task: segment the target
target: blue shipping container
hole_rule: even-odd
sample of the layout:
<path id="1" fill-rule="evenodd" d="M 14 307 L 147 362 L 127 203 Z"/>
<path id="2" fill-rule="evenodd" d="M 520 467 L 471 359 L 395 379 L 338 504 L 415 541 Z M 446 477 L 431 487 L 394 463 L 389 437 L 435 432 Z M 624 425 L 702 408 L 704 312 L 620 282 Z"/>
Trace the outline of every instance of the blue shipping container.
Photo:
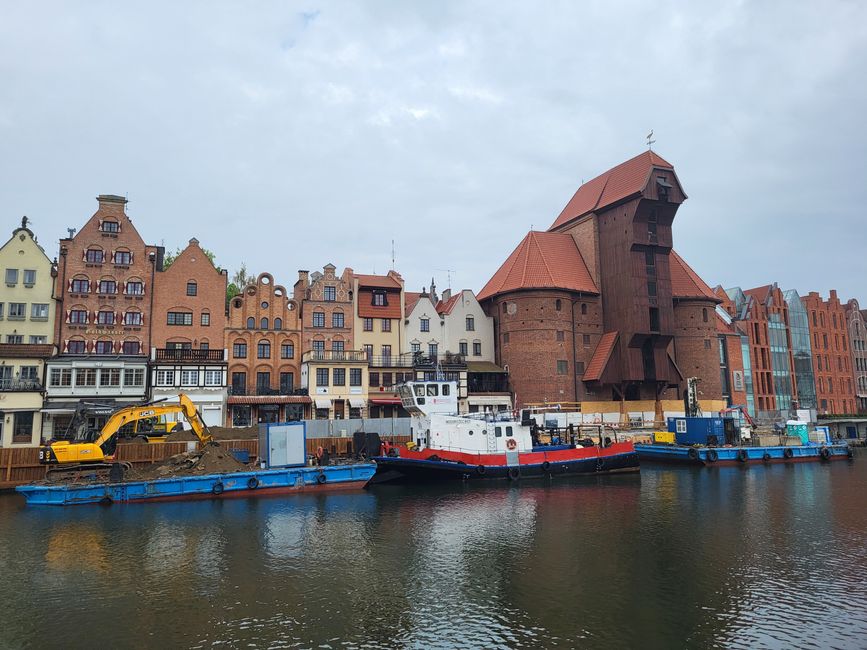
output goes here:
<path id="1" fill-rule="evenodd" d="M 697 444 L 704 445 L 725 445 L 725 432 L 723 418 L 681 417 L 675 418 L 668 418 L 668 431 L 675 433 L 676 444 L 685 445 L 693 445 Z"/>

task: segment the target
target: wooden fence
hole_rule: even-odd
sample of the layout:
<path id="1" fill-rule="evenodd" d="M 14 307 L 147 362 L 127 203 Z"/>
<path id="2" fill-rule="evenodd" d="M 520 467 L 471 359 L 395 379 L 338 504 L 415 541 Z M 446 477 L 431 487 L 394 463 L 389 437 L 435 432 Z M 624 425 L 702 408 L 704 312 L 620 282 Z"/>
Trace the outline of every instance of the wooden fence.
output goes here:
<path id="1" fill-rule="evenodd" d="M 38 462 L 38 448 L 30 447 L 13 448 L 0 448 L 0 490 L 14 488 L 15 486 L 45 479 L 47 467 Z M 132 443 L 122 443 L 117 445 L 116 460 L 138 465 L 159 462 L 169 457 L 195 448 L 196 442 L 169 442 L 152 444 Z M 330 438 L 308 438 L 306 442 L 307 454 L 313 454 L 320 446 L 334 456 L 344 456 L 353 454 L 353 438 Z M 258 459 L 258 439 L 245 439 L 243 440 L 221 440 L 220 444 L 227 449 L 239 449 L 248 451 L 251 461 Z M 394 443 L 401 443 L 409 440 L 409 436 L 395 436 L 387 438 Z"/>

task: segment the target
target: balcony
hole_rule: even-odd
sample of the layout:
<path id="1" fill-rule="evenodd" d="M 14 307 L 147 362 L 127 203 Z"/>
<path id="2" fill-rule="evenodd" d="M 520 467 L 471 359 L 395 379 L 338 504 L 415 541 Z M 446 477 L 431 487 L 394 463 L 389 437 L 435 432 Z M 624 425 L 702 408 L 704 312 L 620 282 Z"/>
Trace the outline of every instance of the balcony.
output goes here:
<path id="1" fill-rule="evenodd" d="M 31 392 L 42 391 L 43 387 L 40 381 L 27 379 L 0 379 L 0 392 Z"/>
<path id="2" fill-rule="evenodd" d="M 382 356 L 369 356 L 367 359 L 371 368 L 412 368 L 414 365 L 414 357 L 413 353 L 404 353 L 406 354 Z"/>
<path id="3" fill-rule="evenodd" d="M 155 361 L 160 362 L 220 362 L 224 361 L 224 349 L 190 349 L 168 348 L 154 349 Z"/>
<path id="4" fill-rule="evenodd" d="M 463 355 L 446 352 L 446 353 L 434 355 L 423 355 L 417 352 L 414 358 L 414 367 L 419 368 L 435 368 L 438 366 L 445 368 L 462 369 L 466 368 L 466 360 Z"/>
<path id="5" fill-rule="evenodd" d="M 303 353 L 302 358 L 302 362 L 342 362 L 367 363 L 368 357 L 364 351 L 351 350 L 347 351 L 327 351 L 314 350 Z"/>

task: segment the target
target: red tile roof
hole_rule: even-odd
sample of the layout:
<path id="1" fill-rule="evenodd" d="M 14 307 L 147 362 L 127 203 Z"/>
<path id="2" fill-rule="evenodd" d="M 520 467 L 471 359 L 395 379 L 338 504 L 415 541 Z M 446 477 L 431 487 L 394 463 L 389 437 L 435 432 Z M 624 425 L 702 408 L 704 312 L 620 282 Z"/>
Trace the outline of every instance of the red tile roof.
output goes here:
<path id="1" fill-rule="evenodd" d="M 356 274 L 355 274 L 353 275 L 359 282 L 360 287 L 382 288 L 389 289 L 400 289 L 401 287 L 400 283 L 391 276 Z"/>
<path id="2" fill-rule="evenodd" d="M 52 356 L 53 350 L 53 345 L 49 344 L 26 344 L 0 343 L 0 358 L 48 358 Z"/>
<path id="3" fill-rule="evenodd" d="M 405 306 L 406 316 L 410 313 L 421 296 L 421 292 L 404 292 L 405 300 Z"/>
<path id="4" fill-rule="evenodd" d="M 580 187 L 549 229 L 553 230 L 583 215 L 603 209 L 643 190 L 654 167 L 669 169 L 673 171 L 673 166 L 654 152 L 646 151 L 585 183 Z"/>
<path id="5" fill-rule="evenodd" d="M 721 302 L 714 292 L 673 249 L 670 255 L 670 267 L 672 290 L 673 297 L 677 299 L 704 299 Z"/>
<path id="6" fill-rule="evenodd" d="M 743 293 L 748 296 L 756 299 L 761 304 L 766 304 L 770 293 L 773 288 L 773 284 L 769 284 L 760 287 L 744 290 Z"/>
<path id="7" fill-rule="evenodd" d="M 461 291 L 452 296 L 446 301 L 441 300 L 437 303 L 436 308 L 437 313 L 442 314 L 450 314 L 453 310 L 458 301 L 461 296 Z"/>
<path id="8" fill-rule="evenodd" d="M 580 253 L 571 236 L 567 234 L 546 232 L 530 231 L 494 275 L 477 295 L 477 299 L 481 301 L 499 294 L 521 289 L 544 288 L 554 288 L 598 294 L 599 292 Z"/>
<path id="9" fill-rule="evenodd" d="M 583 375 L 583 381 L 600 381 L 603 373 L 608 363 L 619 335 L 620 334 L 616 331 L 603 334 Z"/>
<path id="10" fill-rule="evenodd" d="M 399 319 L 402 317 L 399 293 L 386 293 L 387 305 L 373 305 L 374 290 L 370 288 L 360 288 L 357 296 L 358 314 L 360 318 L 372 318 Z"/>

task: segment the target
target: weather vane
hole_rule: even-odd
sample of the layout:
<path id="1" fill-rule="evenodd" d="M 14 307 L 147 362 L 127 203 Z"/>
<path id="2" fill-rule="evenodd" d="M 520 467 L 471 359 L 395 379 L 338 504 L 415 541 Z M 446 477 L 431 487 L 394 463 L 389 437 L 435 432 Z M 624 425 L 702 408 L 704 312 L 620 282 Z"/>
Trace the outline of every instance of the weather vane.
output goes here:
<path id="1" fill-rule="evenodd" d="M 653 133 L 653 128 L 651 131 L 646 137 L 648 148 L 648 149 L 652 151 L 652 145 L 657 141 L 652 139 Z"/>

